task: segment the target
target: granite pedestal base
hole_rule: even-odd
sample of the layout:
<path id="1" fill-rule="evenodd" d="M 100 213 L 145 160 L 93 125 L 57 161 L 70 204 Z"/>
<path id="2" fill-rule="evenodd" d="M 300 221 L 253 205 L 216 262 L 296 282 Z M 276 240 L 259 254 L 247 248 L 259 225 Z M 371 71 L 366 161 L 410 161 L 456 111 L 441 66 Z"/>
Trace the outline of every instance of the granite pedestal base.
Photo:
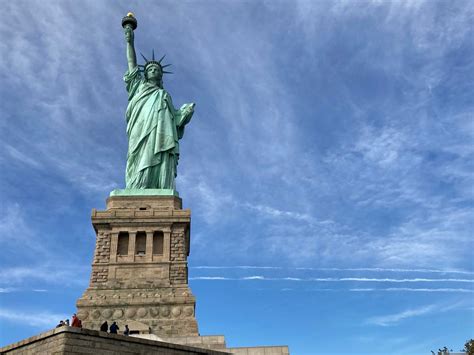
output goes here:
<path id="1" fill-rule="evenodd" d="M 195 314 L 195 299 L 188 285 L 187 259 L 190 245 L 190 210 L 182 209 L 182 200 L 176 196 L 118 196 L 109 196 L 106 210 L 102 211 L 92 210 L 92 222 L 96 235 L 96 244 L 89 287 L 77 302 L 78 315 L 85 328 L 98 329 L 104 321 L 116 321 L 122 331 L 127 323 L 132 334 L 155 334 L 161 337 L 182 336 L 195 336 L 199 335 Z"/>

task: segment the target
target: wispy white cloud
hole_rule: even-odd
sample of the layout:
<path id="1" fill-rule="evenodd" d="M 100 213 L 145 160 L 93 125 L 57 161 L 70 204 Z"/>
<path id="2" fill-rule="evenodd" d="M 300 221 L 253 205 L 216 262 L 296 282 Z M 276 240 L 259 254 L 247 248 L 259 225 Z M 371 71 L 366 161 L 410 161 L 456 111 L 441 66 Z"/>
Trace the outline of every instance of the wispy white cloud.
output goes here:
<path id="1" fill-rule="evenodd" d="M 348 291 L 357 292 L 433 292 L 464 293 L 474 293 L 474 289 L 456 288 L 411 288 L 402 287 L 398 288 L 352 288 Z"/>
<path id="2" fill-rule="evenodd" d="M 332 271 L 358 271 L 381 272 L 409 273 L 430 273 L 453 274 L 462 274 L 473 275 L 474 272 L 465 270 L 453 269 L 448 269 L 444 270 L 438 269 L 410 269 L 388 268 L 371 268 L 367 267 L 367 268 L 362 267 L 358 268 L 316 268 L 302 267 L 298 267 L 297 270 L 309 270 Z"/>
<path id="3" fill-rule="evenodd" d="M 463 288 L 441 287 L 419 288 L 421 287 L 390 287 L 386 288 L 382 287 L 371 288 L 353 287 L 344 286 L 349 282 L 363 282 L 386 283 L 409 283 L 426 282 L 430 283 L 441 282 L 474 282 L 473 280 L 466 280 L 462 281 L 449 279 L 445 280 L 433 279 L 425 279 L 421 280 L 417 279 L 396 280 L 390 279 L 360 279 L 344 278 L 340 279 L 330 278 L 310 279 L 290 277 L 278 278 L 274 278 L 261 276 L 235 277 L 211 276 L 196 276 L 188 278 L 189 280 L 198 281 L 264 281 L 295 282 L 316 282 L 327 283 L 325 282 L 335 283 L 339 282 L 343 284 L 337 288 L 311 288 L 310 291 L 317 292 L 370 292 L 368 293 L 385 292 L 402 293 L 406 292 L 421 293 L 474 293 L 474 289 Z M 292 288 L 283 288 L 282 291 L 292 291 Z"/>
<path id="4" fill-rule="evenodd" d="M 66 319 L 68 315 L 64 314 L 60 314 L 44 311 L 31 310 L 27 313 L 17 309 L 12 309 L 0 308 L 0 319 L 11 322 L 23 324 L 38 328 L 52 328 L 62 319 Z"/>
<path id="5" fill-rule="evenodd" d="M 470 279 L 458 279 L 442 278 L 444 279 L 436 278 L 419 278 L 405 279 L 383 278 L 375 278 L 353 277 L 348 277 L 344 278 L 311 278 L 307 281 L 317 281 L 340 282 L 348 281 L 361 282 L 377 282 L 400 283 L 407 283 L 430 282 L 445 282 L 474 283 L 474 280 Z"/>
<path id="6" fill-rule="evenodd" d="M 287 218 L 292 219 L 296 221 L 301 221 L 312 224 L 327 225 L 335 224 L 330 220 L 324 220 L 320 221 L 314 216 L 305 213 L 301 213 L 292 211 L 287 211 L 274 208 L 269 206 L 256 204 L 244 203 L 242 206 L 248 209 L 256 211 L 260 213 L 261 215 L 277 219 Z"/>
<path id="7" fill-rule="evenodd" d="M 39 161 L 35 160 L 31 157 L 19 151 L 19 150 L 12 146 L 7 143 L 7 144 L 4 145 L 5 150 L 13 160 L 17 160 L 19 163 L 27 165 L 34 168 L 41 168 L 42 166 Z"/>
<path id="8" fill-rule="evenodd" d="M 378 278 L 356 277 L 342 277 L 336 278 L 332 277 L 320 278 L 308 277 L 304 278 L 300 277 L 271 277 L 259 275 L 255 275 L 251 276 L 247 276 L 235 278 L 220 276 L 200 276 L 190 277 L 190 279 L 195 280 L 254 280 L 277 281 L 294 281 L 317 282 L 362 282 L 385 283 L 442 283 L 446 282 L 461 283 L 474 283 L 473 279 L 442 278 L 406 278 L 402 279 L 390 278 Z"/>
<path id="9" fill-rule="evenodd" d="M 281 269 L 290 270 L 299 270 L 322 271 L 359 271 L 382 272 L 417 273 L 431 273 L 454 274 L 474 274 L 474 272 L 470 271 L 455 269 L 449 269 L 445 270 L 437 269 L 410 269 L 388 268 L 372 268 L 368 267 L 350 268 L 340 268 L 332 267 L 334 268 L 324 267 L 292 267 L 270 266 L 262 266 L 240 265 L 234 266 L 192 266 L 189 268 L 196 269 L 252 269 L 283 270 Z"/>
<path id="10" fill-rule="evenodd" d="M 197 277 L 189 277 L 190 280 L 236 280 L 231 278 L 226 277 L 218 276 L 201 276 Z"/>
<path id="11" fill-rule="evenodd" d="M 77 284 L 87 284 L 86 278 L 88 269 L 87 265 L 81 264 L 76 264 L 67 252 L 63 255 L 56 255 L 55 243 L 50 236 L 39 233 L 30 225 L 26 211 L 20 204 L 16 203 L 7 207 L 2 217 L 0 217 L 0 244 L 4 251 L 11 251 L 4 255 L 3 261 L 9 260 L 9 265 L 3 265 L 0 269 L 0 285 L 6 289 L 10 289 L 11 285 L 17 287 L 22 285 L 26 286 L 33 281 L 39 282 L 68 285 Z M 15 255 L 21 254 L 22 266 L 17 266 Z M 59 269 L 57 265 L 61 265 Z"/>
<path id="12" fill-rule="evenodd" d="M 48 290 L 44 289 L 34 289 L 18 288 L 8 287 L 6 288 L 0 288 L 0 293 L 4 293 L 23 292 L 30 292 L 28 291 L 37 292 L 48 292 Z M 16 282 L 12 282 L 13 284 Z M 0 282 L 1 284 L 1 280 Z"/>
<path id="13" fill-rule="evenodd" d="M 32 267 L 5 267 L 0 270 L 0 285 L 14 285 L 27 284 L 33 281 L 38 281 L 51 284 L 74 285 L 83 285 L 87 284 L 87 268 L 85 266 L 69 265 L 68 266 L 62 265 L 60 269 L 58 269 L 58 265 L 40 265 L 42 264 Z"/>
<path id="14" fill-rule="evenodd" d="M 389 315 L 373 317 L 368 319 L 366 323 L 382 326 L 388 326 L 396 324 L 403 320 L 410 318 L 429 314 L 434 312 L 438 310 L 438 307 L 435 305 L 430 305 L 414 309 L 406 310 L 399 313 Z"/>
<path id="15" fill-rule="evenodd" d="M 247 266 L 243 265 L 245 266 L 193 266 L 190 268 L 197 269 L 283 269 L 283 267 L 269 266 Z"/>
<path id="16" fill-rule="evenodd" d="M 184 175 L 180 177 L 180 184 L 184 191 L 188 191 L 189 198 L 196 202 L 195 210 L 199 213 L 208 224 L 213 224 L 226 218 L 226 216 L 222 216 L 221 212 L 224 210 L 230 210 L 234 204 L 234 200 L 232 196 L 217 186 L 213 187 L 206 181 L 198 177 Z"/>
<path id="17" fill-rule="evenodd" d="M 242 277 L 241 280 L 263 280 L 268 279 L 262 276 L 248 276 L 246 277 Z"/>
<path id="18" fill-rule="evenodd" d="M 27 252 L 42 256 L 49 255 L 49 252 L 43 241 L 39 240 L 37 235 L 28 224 L 25 215 L 25 211 L 20 204 L 14 202 L 14 204 L 7 206 L 3 212 L 3 214 L 0 218 L 0 245 L 2 245 L 4 249 L 10 248 L 21 251 L 26 254 Z"/>
<path id="19" fill-rule="evenodd" d="M 449 311 L 455 309 L 460 308 L 461 302 L 456 304 L 448 305 L 433 304 L 420 307 L 412 309 L 405 310 L 398 313 L 391 314 L 387 315 L 379 316 L 372 317 L 366 320 L 366 323 L 381 326 L 392 326 L 397 324 L 407 319 L 415 317 L 424 316 L 435 313 L 441 313 Z"/>

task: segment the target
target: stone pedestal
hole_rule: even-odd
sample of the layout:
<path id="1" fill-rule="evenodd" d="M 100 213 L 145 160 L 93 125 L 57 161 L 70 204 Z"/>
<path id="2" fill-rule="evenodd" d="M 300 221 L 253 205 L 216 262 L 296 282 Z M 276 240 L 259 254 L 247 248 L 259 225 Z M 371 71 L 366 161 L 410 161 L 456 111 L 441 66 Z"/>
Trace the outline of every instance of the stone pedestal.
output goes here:
<path id="1" fill-rule="evenodd" d="M 116 196 L 108 197 L 106 211 L 92 210 L 92 223 L 96 233 L 96 244 L 89 287 L 77 302 L 78 316 L 82 321 L 85 328 L 98 329 L 106 319 L 110 325 L 112 321 L 116 321 L 122 331 L 127 323 L 132 333 L 155 334 L 164 338 L 179 336 L 199 336 L 195 314 L 195 299 L 188 285 L 187 258 L 190 246 L 190 210 L 182 209 L 182 200 L 176 196 Z"/>

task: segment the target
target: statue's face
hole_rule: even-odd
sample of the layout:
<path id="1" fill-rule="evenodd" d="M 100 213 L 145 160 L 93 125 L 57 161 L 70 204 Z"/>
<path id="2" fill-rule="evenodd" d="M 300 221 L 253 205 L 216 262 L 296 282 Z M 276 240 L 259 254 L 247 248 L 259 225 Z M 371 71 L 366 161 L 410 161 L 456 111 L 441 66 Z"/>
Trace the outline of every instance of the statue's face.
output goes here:
<path id="1" fill-rule="evenodd" d="M 147 79 L 161 79 L 162 75 L 161 70 L 157 65 L 149 65 L 151 66 L 147 67 L 146 74 Z"/>

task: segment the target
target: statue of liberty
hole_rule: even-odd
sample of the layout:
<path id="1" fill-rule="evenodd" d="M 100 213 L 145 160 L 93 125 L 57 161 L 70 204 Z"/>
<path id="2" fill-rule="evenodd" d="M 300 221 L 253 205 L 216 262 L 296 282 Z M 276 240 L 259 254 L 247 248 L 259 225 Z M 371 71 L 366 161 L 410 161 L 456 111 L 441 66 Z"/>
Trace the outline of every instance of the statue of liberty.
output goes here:
<path id="1" fill-rule="evenodd" d="M 170 65 L 162 65 L 163 56 L 160 60 L 155 60 L 154 50 L 151 61 L 144 57 L 145 65 L 137 65 L 136 53 L 134 46 L 134 31 L 137 26 L 136 18 L 130 13 L 122 20 L 127 46 L 128 69 L 124 76 L 128 98 L 128 104 L 126 112 L 128 143 L 128 150 L 126 172 L 126 189 L 170 189 L 175 190 L 175 180 L 179 155 L 179 140 L 183 137 L 185 125 L 190 121 L 194 111 L 194 103 L 184 105 L 179 109 L 174 108 L 171 97 L 163 88 L 163 80 L 164 68 Z"/>

